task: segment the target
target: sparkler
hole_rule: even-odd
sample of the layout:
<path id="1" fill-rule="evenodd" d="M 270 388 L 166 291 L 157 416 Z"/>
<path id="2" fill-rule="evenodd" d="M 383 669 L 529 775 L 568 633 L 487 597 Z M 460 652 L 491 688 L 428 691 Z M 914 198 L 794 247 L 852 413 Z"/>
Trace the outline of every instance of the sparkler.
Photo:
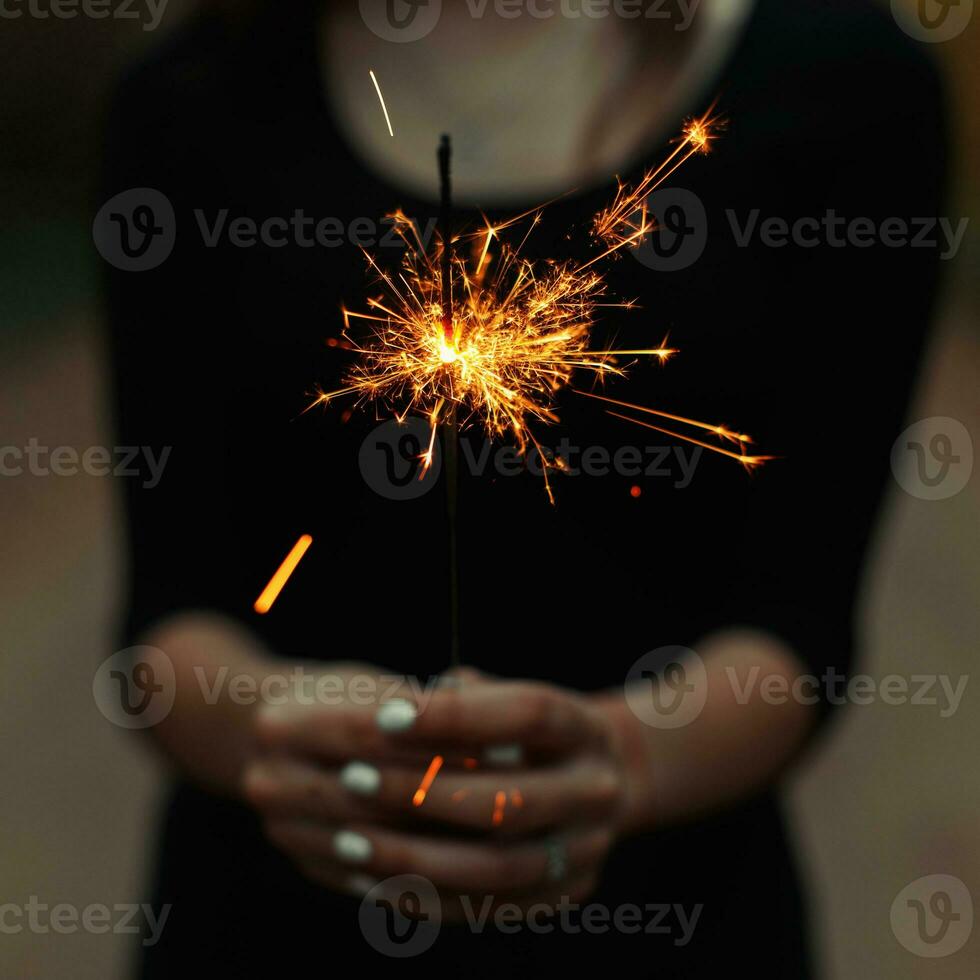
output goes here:
<path id="1" fill-rule="evenodd" d="M 510 437 L 523 456 L 533 447 L 541 459 L 546 495 L 555 504 L 548 470 L 562 471 L 562 457 L 549 455 L 539 443 L 533 426 L 558 422 L 557 396 L 565 389 L 633 414 L 605 408 L 606 414 L 686 441 L 733 459 L 750 469 L 772 458 L 747 452 L 751 437 L 724 427 L 585 391 L 571 383 L 579 375 L 590 376 L 594 384 L 625 376 L 635 358 L 648 357 L 663 363 L 678 352 L 666 339 L 649 348 L 617 349 L 593 344 L 592 332 L 600 309 L 630 310 L 634 303 L 610 300 L 600 263 L 615 258 L 656 229 L 646 199 L 693 156 L 709 151 L 720 124 L 711 111 L 687 123 L 674 151 L 632 187 L 619 180 L 612 203 L 592 218 L 591 237 L 600 251 L 587 261 L 557 260 L 535 263 L 521 252 L 542 216 L 540 207 L 493 225 L 488 219 L 476 233 L 452 233 L 449 140 L 444 136 L 439 148 L 440 198 L 439 236 L 430 253 L 412 221 L 400 210 L 389 216 L 405 249 L 400 269 L 384 270 L 368 251 L 363 253 L 383 292 L 368 300 L 364 313 L 344 308 L 341 346 L 358 355 L 339 390 L 318 393 L 313 405 L 326 405 L 341 396 L 387 409 L 400 422 L 413 412 L 427 417 L 432 431 L 427 448 L 420 458 L 420 480 L 432 465 L 437 433 L 443 431 L 449 535 L 451 653 L 453 665 L 459 664 L 459 587 L 456 532 L 458 497 L 458 432 L 479 425 L 490 438 Z M 435 755 L 413 797 L 414 806 L 421 806 L 444 761 Z M 715 436 L 719 445 L 633 416 L 639 415 L 662 419 Z M 502 789 L 495 793 L 491 823 L 501 824 L 509 796 Z M 367 337 L 352 335 L 353 321 L 367 321 Z M 503 234 L 526 225 L 515 246 Z M 515 807 L 524 804 L 518 789 L 509 798 Z"/>
<path id="2" fill-rule="evenodd" d="M 687 123 L 678 144 L 665 160 L 633 186 L 619 182 L 612 204 L 594 217 L 590 236 L 602 249 L 586 262 L 551 260 L 538 264 L 522 255 L 522 248 L 541 219 L 540 207 L 495 224 L 488 221 L 475 233 L 453 235 L 449 223 L 449 146 L 445 139 L 439 150 L 441 185 L 440 235 L 429 253 L 412 221 L 400 210 L 389 216 L 405 250 L 400 269 L 384 270 L 369 252 L 364 254 L 383 291 L 368 301 L 365 313 L 345 308 L 341 345 L 359 355 L 338 391 L 319 392 L 314 404 L 326 404 L 343 396 L 385 407 L 400 421 L 415 412 L 426 417 L 432 427 L 428 447 L 421 457 L 420 479 L 432 464 L 437 432 L 443 429 L 451 510 L 455 505 L 456 433 L 477 424 L 492 438 L 511 437 L 522 456 L 533 448 L 541 458 L 544 487 L 550 502 L 555 503 L 548 471 L 561 471 L 564 461 L 542 449 L 533 426 L 558 422 L 557 396 L 564 389 L 587 394 L 571 384 L 575 375 L 590 375 L 595 383 L 626 375 L 628 362 L 644 356 L 664 362 L 678 352 L 664 338 L 657 347 L 620 349 L 593 345 L 592 332 L 600 309 L 630 310 L 634 303 L 610 300 L 599 264 L 636 245 L 656 227 L 644 201 L 692 155 L 708 152 L 719 125 L 710 113 Z M 722 442 L 734 440 L 740 449 L 751 440 L 726 428 L 615 400 L 614 405 L 667 418 L 712 433 Z M 671 435 L 736 459 L 750 469 L 769 457 L 731 450 L 672 430 Z M 354 338 L 351 324 L 362 319 L 369 324 L 366 339 Z M 526 227 L 516 246 L 503 234 L 522 225 Z M 648 428 L 651 423 L 628 419 Z"/>

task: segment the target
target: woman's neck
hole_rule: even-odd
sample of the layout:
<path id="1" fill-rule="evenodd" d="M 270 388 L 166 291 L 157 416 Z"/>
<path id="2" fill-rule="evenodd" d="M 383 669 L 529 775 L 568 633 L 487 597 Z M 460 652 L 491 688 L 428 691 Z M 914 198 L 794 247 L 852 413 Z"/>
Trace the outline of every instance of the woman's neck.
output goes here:
<path id="1" fill-rule="evenodd" d="M 320 28 L 328 98 L 342 131 L 357 152 L 380 175 L 420 196 L 435 197 L 434 149 L 441 133 L 451 132 L 454 143 L 454 186 L 459 203 L 505 206 L 546 197 L 604 179 L 630 163 L 668 119 L 688 108 L 680 102 L 697 71 L 715 20 L 696 9 L 689 30 L 677 30 L 669 23 L 608 17 L 501 17 L 489 0 L 481 17 L 472 16 L 471 3 L 444 3 L 440 21 L 425 38 L 398 44 L 375 35 L 351 6 L 330 6 Z M 391 138 L 367 70 L 377 73 L 395 132 Z M 749 0 L 726 0 L 724 7 L 747 5 Z"/>

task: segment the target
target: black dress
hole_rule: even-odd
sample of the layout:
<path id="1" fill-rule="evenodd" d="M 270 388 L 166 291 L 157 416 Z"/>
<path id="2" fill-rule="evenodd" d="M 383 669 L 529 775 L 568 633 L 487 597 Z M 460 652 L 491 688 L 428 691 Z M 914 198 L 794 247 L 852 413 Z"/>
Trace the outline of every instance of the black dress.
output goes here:
<path id="1" fill-rule="evenodd" d="M 689 112 L 702 111 L 716 94 L 731 124 L 711 155 L 692 159 L 675 182 L 702 200 L 708 231 L 703 255 L 685 268 L 659 272 L 628 255 L 611 266 L 610 287 L 643 307 L 595 329 L 626 347 L 648 346 L 667 334 L 682 353 L 662 367 L 638 365 L 612 395 L 751 432 L 759 449 L 781 457 L 750 477 L 738 464 L 705 451 L 688 482 L 671 438 L 621 423 L 581 397 L 563 398 L 560 425 L 538 433 L 546 446 L 639 447 L 650 474 L 558 477 L 552 508 L 536 474 L 462 473 L 460 518 L 464 660 L 499 675 L 539 677 L 584 690 L 617 687 L 640 655 L 667 644 L 693 645 L 712 628 L 755 625 L 787 639 L 817 676 L 849 668 L 859 574 L 922 347 L 940 270 L 937 249 L 884 244 L 769 247 L 756 233 L 740 241 L 752 219 L 841 216 L 881 221 L 940 214 L 946 148 L 940 86 L 931 63 L 871 1 L 760 0 L 736 49 Z M 436 208 L 378 180 L 344 143 L 323 101 L 311 8 L 269 9 L 234 30 L 206 16 L 129 74 L 119 89 L 108 132 L 108 193 L 143 186 L 162 190 L 174 205 L 178 231 L 173 254 L 152 272 L 108 272 L 108 300 L 114 348 L 120 438 L 124 444 L 174 447 L 159 487 L 129 489 L 131 589 L 126 635 L 179 608 L 217 609 L 244 622 L 285 658 L 362 659 L 415 675 L 441 671 L 447 662 L 448 628 L 432 597 L 447 594 L 446 526 L 441 492 L 393 502 L 362 479 L 357 450 L 376 423 L 373 413 L 303 412 L 315 387 L 335 388 L 349 355 L 324 343 L 339 331 L 340 303 L 357 304 L 370 291 L 356 245 L 207 246 L 199 225 L 218 216 L 340 218 L 380 218 L 397 206 L 425 221 Z M 806 913 L 778 801 L 769 792 L 707 819 L 623 841 L 610 858 L 595 902 L 703 906 L 690 943 L 670 933 L 509 935 L 445 928 L 427 954 L 397 963 L 404 975 L 539 976 L 542 969 L 611 968 L 633 976 L 707 978 L 735 961 L 782 980 L 810 975 Z M 157 901 L 174 903 L 162 940 L 143 954 L 143 976 L 173 978 L 193 966 L 203 975 L 249 977 L 391 964 L 365 942 L 357 926 L 358 901 L 328 894 L 303 879 L 263 838 L 250 810 L 180 784 L 166 811 L 157 876 Z M 589 217 L 610 200 L 612 184 L 573 193 L 550 207 L 527 249 L 530 256 L 569 255 L 585 241 Z M 269 615 L 256 617 L 251 604 L 287 550 L 302 532 L 315 542 Z M 630 176 L 659 159 L 680 118 Z M 476 457 L 483 436 L 467 434 Z"/>

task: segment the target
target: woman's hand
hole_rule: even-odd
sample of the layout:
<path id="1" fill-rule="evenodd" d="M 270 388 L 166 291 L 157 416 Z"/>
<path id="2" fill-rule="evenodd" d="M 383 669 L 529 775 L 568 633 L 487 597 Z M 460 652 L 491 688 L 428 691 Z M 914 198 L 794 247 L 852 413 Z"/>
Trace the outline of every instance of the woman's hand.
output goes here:
<path id="1" fill-rule="evenodd" d="M 581 900 L 593 889 L 607 853 L 617 835 L 624 802 L 624 780 L 609 721 L 587 698 L 546 684 L 489 680 L 469 676 L 462 686 L 438 689 L 419 710 L 406 701 L 373 709 L 293 706 L 260 712 L 257 731 L 266 754 L 245 772 L 246 795 L 263 815 L 268 836 L 312 878 L 338 890 L 365 891 L 377 880 L 404 874 L 419 874 L 435 885 L 443 899 L 443 915 L 457 917 L 509 902 L 522 906 Z M 445 760 L 421 800 L 417 793 L 435 754 Z"/>

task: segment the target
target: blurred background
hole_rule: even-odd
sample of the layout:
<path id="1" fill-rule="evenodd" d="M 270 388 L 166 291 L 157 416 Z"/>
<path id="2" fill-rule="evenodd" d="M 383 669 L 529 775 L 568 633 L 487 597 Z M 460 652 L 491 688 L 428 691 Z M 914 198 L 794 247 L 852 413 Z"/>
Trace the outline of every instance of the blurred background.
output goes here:
<path id="1" fill-rule="evenodd" d="M 138 739 L 105 722 L 90 694 L 95 667 L 113 651 L 121 581 L 119 504 L 114 480 L 83 475 L 42 477 L 0 477 L 0 652 L 0 770 L 3 814 L 0 841 L 0 902 L 88 905 L 151 901 L 146 875 L 157 797 L 165 774 Z M 191 0 L 169 0 L 157 29 L 145 32 L 137 19 L 0 19 L 0 445 L 112 446 L 96 262 L 91 232 L 103 110 L 120 68 L 166 38 L 197 5 Z M 975 765 L 980 720 L 970 688 L 959 711 L 943 720 L 934 707 L 851 706 L 787 788 L 813 896 L 824 975 L 829 980 L 917 978 L 972 980 L 980 974 L 980 940 L 976 936 L 956 955 L 934 960 L 915 957 L 898 944 L 889 924 L 892 901 L 907 884 L 927 874 L 955 874 L 980 901 L 980 766 Z M 892 484 L 865 590 L 863 670 L 877 678 L 927 672 L 969 676 L 980 636 L 980 482 L 976 474 L 960 494 L 944 501 L 919 500 Z M 980 434 L 980 220 L 974 220 L 949 275 L 911 419 L 948 415 Z M 134 956 L 132 935 L 0 935 L 0 978 L 121 980 Z M 980 215 L 980 130 L 980 12 L 964 33 L 931 47 L 946 69 L 956 132 L 956 178 L 947 216 Z"/>

